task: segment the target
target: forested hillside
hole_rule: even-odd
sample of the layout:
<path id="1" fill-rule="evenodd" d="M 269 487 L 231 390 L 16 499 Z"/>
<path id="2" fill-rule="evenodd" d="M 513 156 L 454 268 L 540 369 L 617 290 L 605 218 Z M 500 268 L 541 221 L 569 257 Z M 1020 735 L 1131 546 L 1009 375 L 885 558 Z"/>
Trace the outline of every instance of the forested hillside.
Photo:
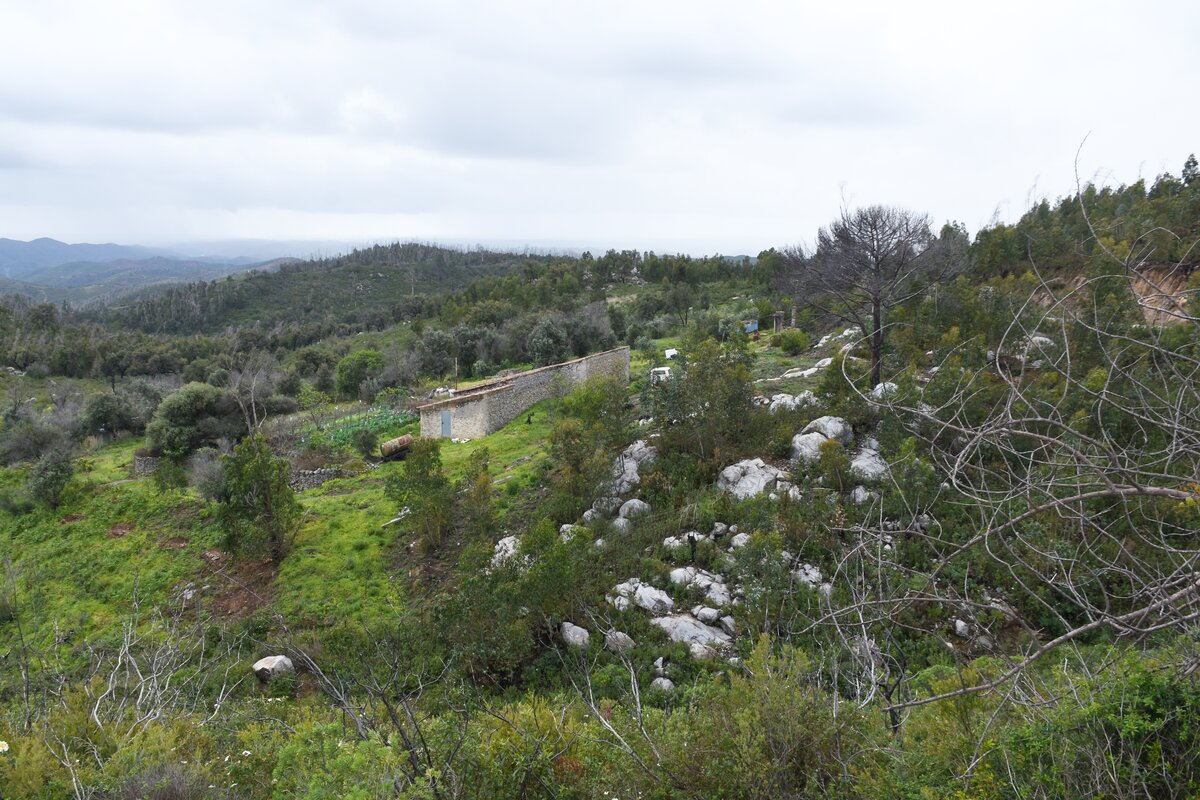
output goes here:
<path id="1" fill-rule="evenodd" d="M 1016 222 L 975 233 L 900 207 L 845 209 L 801 247 L 779 243 L 753 259 L 622 253 L 532 256 L 401 244 L 190 287 L 88 314 L 18 299 L 0 306 L 4 401 L 0 432 L 0 796 L 7 798 L 711 798 L 979 799 L 1190 798 L 1200 794 L 1200 341 L 1192 244 L 1200 235 L 1200 184 L 1192 158 L 1181 175 L 1037 205 Z M 507 371 L 553 363 L 624 343 L 632 347 L 632 380 L 564 385 L 497 432 L 475 440 L 421 438 L 416 406 Z M 1157 274 L 1176 276 L 1170 310 L 1147 315 Z"/>

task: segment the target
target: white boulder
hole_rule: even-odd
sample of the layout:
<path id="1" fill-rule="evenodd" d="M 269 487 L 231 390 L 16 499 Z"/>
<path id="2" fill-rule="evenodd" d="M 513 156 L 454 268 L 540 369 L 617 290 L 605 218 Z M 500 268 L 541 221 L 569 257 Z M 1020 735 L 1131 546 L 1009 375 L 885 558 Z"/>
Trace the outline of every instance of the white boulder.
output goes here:
<path id="1" fill-rule="evenodd" d="M 675 568 L 669 575 L 672 584 L 698 589 L 704 593 L 706 601 L 711 605 L 719 608 L 729 605 L 732 598 L 729 590 L 724 584 L 724 577 L 693 566 Z"/>
<path id="2" fill-rule="evenodd" d="M 280 655 L 265 657 L 255 662 L 251 668 L 260 681 L 266 682 L 274 678 L 294 671 L 294 665 L 289 657 Z"/>
<path id="3" fill-rule="evenodd" d="M 676 685 L 668 678 L 661 676 L 656 678 L 650 683 L 650 688 L 664 692 L 672 692 Z"/>
<path id="4" fill-rule="evenodd" d="M 898 388 L 897 384 L 890 382 L 881 382 L 871 389 L 870 394 L 876 399 L 882 399 L 896 392 Z"/>
<path id="5" fill-rule="evenodd" d="M 805 563 L 793 571 L 792 575 L 798 582 L 810 589 L 818 588 L 816 587 L 822 583 L 823 577 L 819 568 L 811 564 Z"/>
<path id="6" fill-rule="evenodd" d="M 865 486 L 860 485 L 855 487 L 851 494 L 851 501 L 858 505 L 862 505 L 878 497 L 877 493 L 867 490 Z"/>
<path id="7" fill-rule="evenodd" d="M 787 410 L 794 410 L 797 406 L 796 397 L 785 393 L 781 393 L 771 396 L 768 411 L 771 413 Z"/>
<path id="8" fill-rule="evenodd" d="M 831 416 L 823 416 L 813 420 L 802 429 L 801 433 L 817 432 L 829 439 L 835 439 L 844 444 L 849 444 L 852 439 L 852 429 L 842 418 Z"/>
<path id="9" fill-rule="evenodd" d="M 851 462 L 850 469 L 852 473 L 865 480 L 876 480 L 886 475 L 888 469 L 887 465 L 876 450 L 865 448 L 860 449 Z"/>
<path id="10" fill-rule="evenodd" d="M 561 637 L 566 644 L 572 647 L 580 649 L 587 649 L 590 639 L 589 633 L 586 629 L 564 621 L 560 627 L 560 633 Z"/>
<path id="11" fill-rule="evenodd" d="M 718 488 L 733 495 L 737 499 L 741 500 L 756 496 L 772 488 L 777 480 L 786 476 L 785 472 L 764 462 L 760 457 L 741 461 L 727 467 L 721 471 L 717 483 Z"/>
<path id="12" fill-rule="evenodd" d="M 673 607 L 673 599 L 664 591 L 644 583 L 640 579 L 632 578 L 622 583 L 617 585 L 606 599 L 619 610 L 625 610 L 631 603 L 654 614 L 665 614 L 671 611 Z"/>
<path id="13" fill-rule="evenodd" d="M 811 463 L 819 460 L 821 453 L 820 447 L 829 439 L 821 433 L 815 432 L 797 434 L 793 438 L 791 456 L 793 460 Z"/>
<path id="14" fill-rule="evenodd" d="M 656 448 L 643 440 L 638 440 L 625 449 L 615 460 L 612 471 L 613 490 L 615 494 L 622 495 L 633 491 L 640 482 L 639 467 L 652 463 L 657 457 L 658 453 Z"/>
<path id="15" fill-rule="evenodd" d="M 625 502 L 620 508 L 617 516 L 627 519 L 650 513 L 651 509 L 649 504 L 639 499 L 632 499 Z"/>
<path id="16" fill-rule="evenodd" d="M 731 538 L 730 545 L 731 549 L 739 549 L 746 546 L 748 543 L 751 535 L 747 533 L 738 533 Z"/>
<path id="17" fill-rule="evenodd" d="M 720 629 L 705 624 L 688 615 L 673 615 L 653 618 L 649 621 L 664 631 L 672 641 L 685 643 L 690 645 L 697 644 L 714 649 L 724 648 L 730 641 L 730 636 Z"/>

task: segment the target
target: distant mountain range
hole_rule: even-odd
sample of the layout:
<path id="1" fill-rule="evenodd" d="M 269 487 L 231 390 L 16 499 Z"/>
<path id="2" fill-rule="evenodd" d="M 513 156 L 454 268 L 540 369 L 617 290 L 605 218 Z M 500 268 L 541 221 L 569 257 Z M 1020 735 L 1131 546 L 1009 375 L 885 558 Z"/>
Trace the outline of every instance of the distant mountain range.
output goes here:
<path id="1" fill-rule="evenodd" d="M 132 292 L 156 285 L 206 281 L 253 269 L 272 269 L 291 259 L 238 256 L 185 256 L 170 250 L 114 244 L 68 244 L 48 237 L 25 242 L 0 237 L 0 293 L 19 293 L 43 301 L 83 304 L 112 301 Z"/>

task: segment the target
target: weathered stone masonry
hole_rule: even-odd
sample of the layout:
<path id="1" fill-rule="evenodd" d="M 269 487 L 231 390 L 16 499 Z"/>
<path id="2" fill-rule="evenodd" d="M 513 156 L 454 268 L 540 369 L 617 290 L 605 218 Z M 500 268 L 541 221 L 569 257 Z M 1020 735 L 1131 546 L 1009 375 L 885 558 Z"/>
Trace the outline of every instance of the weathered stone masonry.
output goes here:
<path id="1" fill-rule="evenodd" d="M 629 378 L 630 351 L 627 346 L 574 360 L 520 373 L 460 391 L 455 396 L 422 404 L 418 408 L 421 419 L 421 437 L 436 438 L 445 435 L 456 438 L 478 438 L 496 431 L 537 402 L 568 390 L 573 386 L 590 378 L 601 376 L 614 377 L 626 382 Z"/>

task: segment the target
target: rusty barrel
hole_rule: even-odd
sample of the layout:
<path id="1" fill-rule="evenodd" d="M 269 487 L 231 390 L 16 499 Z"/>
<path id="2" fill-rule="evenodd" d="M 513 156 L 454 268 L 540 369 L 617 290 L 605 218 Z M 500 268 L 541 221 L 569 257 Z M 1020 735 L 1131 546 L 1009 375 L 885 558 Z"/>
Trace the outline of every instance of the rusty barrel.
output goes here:
<path id="1" fill-rule="evenodd" d="M 400 457 L 407 451 L 414 441 L 414 437 L 410 434 L 407 434 L 381 443 L 380 448 L 381 456 L 385 459 L 391 459 Z"/>

